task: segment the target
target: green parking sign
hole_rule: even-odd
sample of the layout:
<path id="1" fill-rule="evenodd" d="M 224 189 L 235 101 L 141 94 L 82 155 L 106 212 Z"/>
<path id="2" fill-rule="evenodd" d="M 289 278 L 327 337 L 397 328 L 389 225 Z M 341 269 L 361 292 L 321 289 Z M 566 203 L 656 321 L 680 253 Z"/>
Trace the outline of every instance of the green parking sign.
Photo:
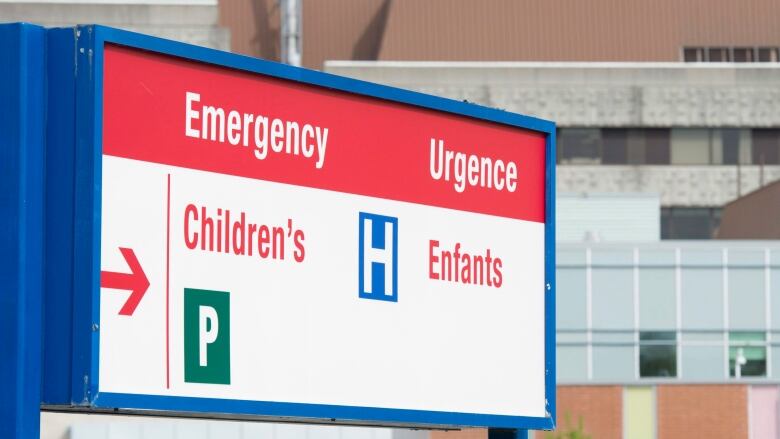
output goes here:
<path id="1" fill-rule="evenodd" d="M 230 317 L 229 292 L 184 288 L 184 354 L 185 382 L 219 384 L 230 384 Z"/>

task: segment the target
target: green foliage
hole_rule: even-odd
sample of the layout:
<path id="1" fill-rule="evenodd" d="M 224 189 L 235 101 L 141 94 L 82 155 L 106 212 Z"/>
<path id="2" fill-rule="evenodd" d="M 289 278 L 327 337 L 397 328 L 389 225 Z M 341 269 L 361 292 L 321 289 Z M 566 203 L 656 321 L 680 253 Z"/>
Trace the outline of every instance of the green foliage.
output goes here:
<path id="1" fill-rule="evenodd" d="M 568 412 L 565 416 L 565 425 L 562 429 L 560 426 L 553 432 L 547 432 L 544 439 L 592 439 L 592 436 L 586 434 L 584 430 L 582 417 L 580 416 L 576 427 L 572 427 Z"/>

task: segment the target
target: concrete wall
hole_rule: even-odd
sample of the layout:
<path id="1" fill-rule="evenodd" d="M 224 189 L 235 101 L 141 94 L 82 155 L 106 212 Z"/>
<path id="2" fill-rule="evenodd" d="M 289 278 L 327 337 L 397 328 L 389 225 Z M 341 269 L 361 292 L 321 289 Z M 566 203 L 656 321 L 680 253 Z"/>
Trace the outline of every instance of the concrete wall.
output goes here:
<path id="1" fill-rule="evenodd" d="M 606 193 L 623 192 L 659 194 L 661 206 L 721 206 L 759 188 L 762 173 L 765 184 L 780 179 L 780 166 L 763 166 L 743 165 L 739 169 L 735 166 L 711 165 L 651 165 L 633 166 L 611 165 L 559 165 L 557 169 L 557 188 L 559 192 L 587 192 Z"/>
<path id="2" fill-rule="evenodd" d="M 755 65 L 715 64 L 697 65 L 677 63 L 548 63 L 506 62 L 502 63 L 436 62 L 392 62 L 327 61 L 324 68 L 328 72 L 472 102 L 556 121 L 561 126 L 628 127 L 716 127 L 723 126 L 780 127 L 780 64 Z"/>

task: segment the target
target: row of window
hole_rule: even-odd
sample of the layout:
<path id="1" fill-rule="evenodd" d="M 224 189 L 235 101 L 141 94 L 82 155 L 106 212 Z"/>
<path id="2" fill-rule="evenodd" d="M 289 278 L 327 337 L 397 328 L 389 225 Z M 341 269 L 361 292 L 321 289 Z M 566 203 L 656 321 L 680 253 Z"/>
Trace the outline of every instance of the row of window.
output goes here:
<path id="1" fill-rule="evenodd" d="M 728 165 L 744 164 L 763 165 L 780 165 L 780 129 L 694 128 L 561 128 L 558 132 L 558 163 L 568 164 L 663 165 L 701 165 L 705 164 Z"/>
<path id="2" fill-rule="evenodd" d="M 639 378 L 677 378 L 678 346 L 676 333 L 672 331 L 644 331 L 639 333 Z M 729 376 L 733 378 L 750 377 L 767 377 L 767 346 L 765 333 L 760 332 L 729 332 L 728 351 Z"/>
<path id="3" fill-rule="evenodd" d="M 705 382 L 718 382 L 730 379 L 778 378 L 778 366 L 771 366 L 770 358 L 778 358 L 780 348 L 776 341 L 770 341 L 768 332 L 754 331 L 735 331 L 725 332 L 713 330 L 679 331 L 640 330 L 636 332 L 594 330 L 586 337 L 584 332 L 558 329 L 557 353 L 559 361 L 558 380 L 563 383 L 592 382 L 629 382 L 637 380 L 668 379 Z"/>
<path id="4" fill-rule="evenodd" d="M 776 62 L 780 61 L 780 49 L 777 47 L 685 47 L 682 52 L 683 62 L 734 62 L 738 63 L 747 62 Z"/>
<path id="5" fill-rule="evenodd" d="M 717 382 L 729 377 L 729 363 L 742 355 L 746 360 L 740 367 L 740 376 L 753 376 L 764 373 L 773 379 L 780 379 L 780 244 L 767 242 L 708 241 L 699 243 L 663 242 L 634 245 L 606 244 L 558 244 L 556 259 L 556 313 L 558 376 L 562 382 L 630 382 L 642 376 L 671 377 L 686 381 Z"/>
<path id="6" fill-rule="evenodd" d="M 706 241 L 698 243 L 662 242 L 633 245 L 623 244 L 559 244 L 556 253 L 556 303 L 556 323 L 558 330 L 573 335 L 566 340 L 577 342 L 585 340 L 581 335 L 591 329 L 594 342 L 616 340 L 633 343 L 634 337 L 629 328 L 637 328 L 641 331 L 679 327 L 690 332 L 682 334 L 685 340 L 713 340 L 721 340 L 724 328 L 732 331 L 773 330 L 779 334 L 771 338 L 780 343 L 780 243 L 766 241 L 767 247 L 761 247 L 762 242 Z"/>

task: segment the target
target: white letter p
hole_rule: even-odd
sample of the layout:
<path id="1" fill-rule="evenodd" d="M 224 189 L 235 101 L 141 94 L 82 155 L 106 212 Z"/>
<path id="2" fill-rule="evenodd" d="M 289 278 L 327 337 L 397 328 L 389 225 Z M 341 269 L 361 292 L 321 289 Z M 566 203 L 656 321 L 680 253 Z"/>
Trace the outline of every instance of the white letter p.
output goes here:
<path id="1" fill-rule="evenodd" d="M 217 312 L 213 307 L 201 305 L 199 308 L 199 365 L 203 367 L 207 366 L 207 349 L 208 345 L 216 341 L 219 330 L 219 325 Z"/>

